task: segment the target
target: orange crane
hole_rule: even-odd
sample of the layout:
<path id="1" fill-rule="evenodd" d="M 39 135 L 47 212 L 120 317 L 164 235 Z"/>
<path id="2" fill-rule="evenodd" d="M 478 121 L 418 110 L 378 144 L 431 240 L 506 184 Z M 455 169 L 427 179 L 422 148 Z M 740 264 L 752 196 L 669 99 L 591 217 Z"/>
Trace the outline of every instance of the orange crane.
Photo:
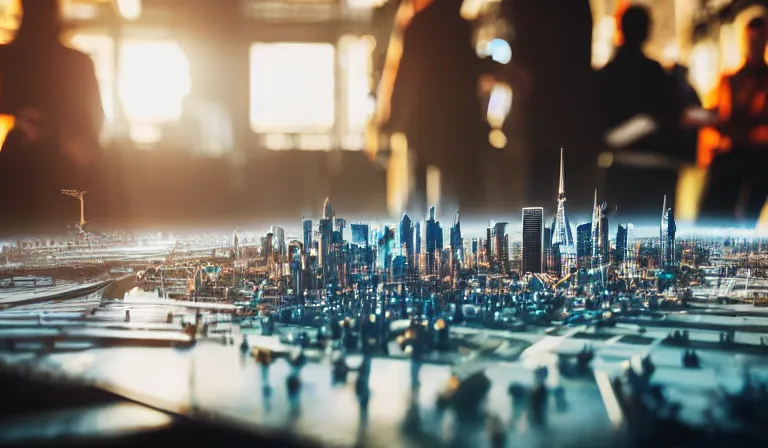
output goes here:
<path id="1" fill-rule="evenodd" d="M 77 198 L 80 202 L 80 220 L 78 226 L 81 231 L 84 230 L 87 223 L 84 218 L 84 197 L 87 193 L 86 191 L 72 190 L 62 190 L 63 195 L 71 196 Z"/>

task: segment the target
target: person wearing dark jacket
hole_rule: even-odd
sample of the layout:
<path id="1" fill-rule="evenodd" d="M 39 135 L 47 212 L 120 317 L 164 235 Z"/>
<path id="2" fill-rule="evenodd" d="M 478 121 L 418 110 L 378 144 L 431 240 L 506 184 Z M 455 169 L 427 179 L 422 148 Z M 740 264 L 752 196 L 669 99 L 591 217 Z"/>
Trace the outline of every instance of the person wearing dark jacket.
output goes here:
<path id="1" fill-rule="evenodd" d="M 750 228 L 756 227 L 768 196 L 768 178 L 765 174 L 765 167 L 768 162 L 768 68 L 765 61 L 765 53 L 768 40 L 768 24 L 763 16 L 749 22 L 746 29 L 747 49 L 746 61 L 740 70 L 734 74 L 722 77 L 719 89 L 718 117 L 716 126 L 724 138 L 724 146 L 714 159 L 709 169 L 709 184 L 705 195 L 699 220 L 704 225 L 714 224 L 731 226 L 736 222 Z"/>
<path id="2" fill-rule="evenodd" d="M 681 122 L 682 110 L 674 82 L 658 62 L 647 57 L 642 48 L 649 35 L 651 20 L 649 11 L 644 6 L 630 6 L 621 17 L 621 29 L 623 40 L 614 57 L 598 74 L 598 96 L 601 109 L 601 130 L 611 154 L 601 160 L 605 172 L 604 187 L 610 209 L 619 211 L 623 219 L 636 223 L 658 219 L 660 207 L 666 194 L 668 203 L 674 204 L 679 165 L 672 142 Z"/>
<path id="3" fill-rule="evenodd" d="M 103 110 L 93 63 L 87 55 L 67 47 L 60 41 L 61 25 L 58 0 L 21 0 L 23 15 L 17 35 L 11 43 L 0 46 L 0 113 L 15 116 L 15 126 L 6 137 L 0 152 L 0 177 L 5 204 L 4 218 L 0 229 L 2 233 L 56 228 L 61 224 L 59 212 L 63 202 L 71 210 L 71 203 L 61 200 L 61 189 L 88 190 L 96 176 L 96 168 L 99 164 L 99 141 L 103 119 Z"/>
<path id="4" fill-rule="evenodd" d="M 423 9 L 417 12 L 405 29 L 402 41 L 402 52 L 390 102 L 390 117 L 383 127 L 389 132 L 403 132 L 407 138 L 409 148 L 416 154 L 416 183 L 417 195 L 423 197 L 426 193 L 426 178 L 427 166 L 435 166 L 440 170 L 441 186 L 463 213 L 472 213 L 482 202 L 484 191 L 482 172 L 484 159 L 490 148 L 489 138 L 490 130 L 478 94 L 478 84 L 482 75 L 498 73 L 500 78 L 506 76 L 494 60 L 479 58 L 473 44 L 472 25 L 460 15 L 462 0 L 441 0 L 432 2 Z M 426 200 L 416 200 L 420 206 L 426 205 Z"/>
<path id="5" fill-rule="evenodd" d="M 526 179 L 525 206 L 553 206 L 557 197 L 561 147 L 566 171 L 566 188 L 569 203 L 581 207 L 591 205 L 596 181 L 597 137 L 594 106 L 594 72 L 592 68 L 592 14 L 589 0 L 502 0 L 501 14 L 511 26 L 512 61 L 522 69 L 531 80 L 529 92 L 522 98 L 515 89 L 510 116 L 505 125 L 505 134 L 513 138 L 522 134 L 522 146 L 526 161 L 525 174 Z"/>
<path id="6" fill-rule="evenodd" d="M 675 64 L 669 71 L 669 75 L 672 79 L 680 105 L 685 109 L 702 109 L 702 102 L 693 86 L 688 82 L 689 74 L 688 68 L 679 64 Z M 677 150 L 677 154 L 684 163 L 689 164 L 695 164 L 697 155 L 699 136 L 699 129 L 695 127 L 680 126 L 677 130 L 676 135 L 674 139 Z"/>

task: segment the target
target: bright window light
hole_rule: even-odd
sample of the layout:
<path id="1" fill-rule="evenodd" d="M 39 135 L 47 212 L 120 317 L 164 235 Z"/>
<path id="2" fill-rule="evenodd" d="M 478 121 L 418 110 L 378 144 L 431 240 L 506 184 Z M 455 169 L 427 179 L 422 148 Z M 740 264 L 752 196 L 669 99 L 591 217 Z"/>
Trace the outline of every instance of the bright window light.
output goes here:
<path id="1" fill-rule="evenodd" d="M 159 124 L 178 121 L 181 117 L 183 100 L 191 90 L 190 68 L 187 56 L 176 41 L 127 40 L 121 45 L 120 54 L 118 80 L 118 95 L 129 122 L 143 124 Z"/>
<path id="2" fill-rule="evenodd" d="M 679 44 L 675 41 L 671 41 L 663 47 L 661 56 L 660 61 L 664 67 L 671 67 L 679 62 L 681 53 Z"/>
<path id="3" fill-rule="evenodd" d="M 365 136 L 360 134 L 350 134 L 343 137 L 341 144 L 341 148 L 347 150 L 360 150 L 365 147 Z"/>
<path id="4" fill-rule="evenodd" d="M 344 88 L 345 129 L 343 129 L 345 136 L 364 134 L 367 125 L 374 111 L 374 103 L 371 90 L 371 55 L 376 41 L 370 36 L 343 36 L 339 43 L 340 68 L 344 81 Z"/>
<path id="5" fill-rule="evenodd" d="M 477 43 L 476 50 L 479 57 L 491 57 L 493 60 L 502 64 L 506 64 L 510 62 L 512 58 L 512 51 L 508 42 L 502 39 L 495 38 L 490 40 L 482 40 Z"/>
<path id="6" fill-rule="evenodd" d="M 384 4 L 386 0 L 346 0 L 346 4 L 348 9 L 353 10 L 371 10 Z"/>
<path id="7" fill-rule="evenodd" d="M 332 143 L 331 137 L 326 134 L 310 135 L 312 134 L 305 134 L 298 137 L 298 149 L 309 150 L 327 150 L 331 149 Z"/>
<path id="8" fill-rule="evenodd" d="M 71 0 L 60 1 L 60 5 L 62 15 L 65 19 L 76 20 L 90 20 L 95 19 L 98 15 L 98 11 L 99 9 L 97 4 Z"/>
<path id="9" fill-rule="evenodd" d="M 495 129 L 490 132 L 489 137 L 489 142 L 493 148 L 502 149 L 507 145 L 507 141 L 506 135 L 500 129 Z"/>
<path id="10" fill-rule="evenodd" d="M 69 41 L 70 46 L 89 55 L 93 61 L 97 78 L 99 85 L 104 112 L 107 123 L 113 123 L 115 114 L 114 99 L 114 88 L 113 79 L 114 67 L 113 63 L 114 59 L 114 40 L 108 36 L 87 34 L 76 34 Z"/>
<path id="11" fill-rule="evenodd" d="M 616 21 L 613 16 L 607 15 L 599 20 L 595 25 L 593 32 L 592 53 L 592 64 L 594 68 L 602 68 L 610 59 L 612 55 L 614 38 L 616 33 Z"/>
<path id="12" fill-rule="evenodd" d="M 495 3 L 499 3 L 499 0 L 463 0 L 461 8 L 461 16 L 467 20 L 473 20 L 477 19 L 482 12 L 486 10 L 491 5 Z"/>
<path id="13" fill-rule="evenodd" d="M 129 20 L 133 20 L 137 19 L 141 16 L 142 8 L 142 4 L 141 0 L 117 0 L 117 4 L 118 10 L 120 14 L 124 19 Z"/>
<path id="14" fill-rule="evenodd" d="M 689 71 L 689 77 L 692 85 L 702 97 L 706 97 L 709 92 L 717 87 L 719 76 L 719 59 L 718 48 L 714 43 L 705 41 L 695 45 L 690 54 Z"/>
<path id="15" fill-rule="evenodd" d="M 250 57 L 250 87 L 251 93 L 250 116 L 251 126 L 254 131 L 260 133 L 319 133 L 332 131 L 335 121 L 335 96 L 334 45 L 322 43 L 256 43 L 251 46 Z"/>
<path id="16" fill-rule="evenodd" d="M 19 0 L 0 0 L 0 27 L 4 30 L 16 30 L 19 24 L 19 20 L 21 16 L 21 6 Z M 12 34 L 2 36 L 2 43 L 4 43 L 12 38 Z"/>
<path id="17" fill-rule="evenodd" d="M 489 100 L 487 115 L 487 119 L 490 125 L 494 128 L 500 128 L 504 122 L 511 109 L 512 97 L 512 91 L 507 85 L 501 84 L 496 84 L 493 88 Z"/>
<path id="18" fill-rule="evenodd" d="M 0 151 L 2 151 L 2 146 L 9 132 L 14 128 L 15 124 L 15 117 L 12 115 L 0 115 Z"/>
<path id="19" fill-rule="evenodd" d="M 133 142 L 140 146 L 151 145 L 158 142 L 163 138 L 162 129 L 155 125 L 132 124 L 129 129 L 129 136 L 132 142 Z"/>
<path id="20" fill-rule="evenodd" d="M 493 60 L 502 64 L 506 64 L 510 62 L 512 58 L 512 51 L 509 43 L 502 39 L 493 39 L 489 44 L 489 53 Z"/>
<path id="21" fill-rule="evenodd" d="M 293 145 L 292 139 L 288 136 L 284 134 L 268 134 L 264 136 L 264 141 L 263 143 L 266 148 L 272 150 L 280 150 L 291 149 Z"/>

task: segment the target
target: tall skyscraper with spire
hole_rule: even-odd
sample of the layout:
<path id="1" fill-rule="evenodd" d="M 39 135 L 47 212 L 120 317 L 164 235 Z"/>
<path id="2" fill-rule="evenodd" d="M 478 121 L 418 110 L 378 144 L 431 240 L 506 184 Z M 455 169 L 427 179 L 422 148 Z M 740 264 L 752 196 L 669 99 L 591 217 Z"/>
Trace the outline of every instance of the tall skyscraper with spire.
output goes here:
<path id="1" fill-rule="evenodd" d="M 552 225 L 550 251 L 552 255 L 552 266 L 549 268 L 557 274 L 565 275 L 573 268 L 575 268 L 577 255 L 572 229 L 566 211 L 566 204 L 565 183 L 564 160 L 563 148 L 561 148 L 559 182 L 556 213 Z"/>
<path id="2" fill-rule="evenodd" d="M 559 183 L 557 202 L 557 209 L 552 226 L 552 245 L 560 245 L 562 250 L 563 247 L 570 247 L 574 246 L 572 230 L 566 212 L 565 176 L 564 171 L 564 164 L 563 149 L 561 149 Z"/>

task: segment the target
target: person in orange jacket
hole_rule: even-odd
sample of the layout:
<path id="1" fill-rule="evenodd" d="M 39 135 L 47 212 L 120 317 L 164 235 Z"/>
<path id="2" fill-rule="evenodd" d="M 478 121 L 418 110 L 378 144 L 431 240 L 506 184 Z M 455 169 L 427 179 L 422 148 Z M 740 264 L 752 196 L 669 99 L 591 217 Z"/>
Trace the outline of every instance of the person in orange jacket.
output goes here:
<path id="1" fill-rule="evenodd" d="M 748 23 L 745 34 L 747 54 L 745 64 L 735 74 L 723 76 L 719 85 L 718 114 L 715 127 L 723 137 L 722 151 L 716 155 L 709 169 L 709 182 L 698 221 L 703 224 L 732 225 L 735 221 L 749 228 L 755 227 L 768 197 L 768 178 L 764 172 L 768 157 L 768 65 L 765 60 L 766 47 L 768 43 L 768 23 L 765 17 L 756 17 Z"/>

